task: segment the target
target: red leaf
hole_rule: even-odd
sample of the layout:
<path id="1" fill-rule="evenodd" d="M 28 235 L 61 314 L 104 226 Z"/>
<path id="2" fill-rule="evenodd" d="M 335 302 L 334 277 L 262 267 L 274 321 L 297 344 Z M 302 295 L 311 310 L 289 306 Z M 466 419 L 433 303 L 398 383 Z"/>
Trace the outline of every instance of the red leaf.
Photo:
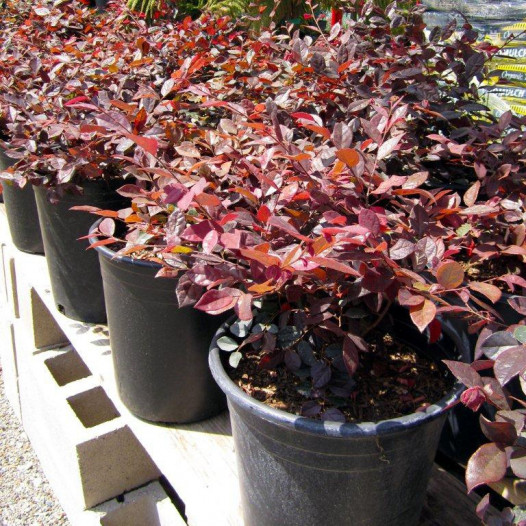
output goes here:
<path id="1" fill-rule="evenodd" d="M 436 307 L 433 302 L 425 298 L 423 303 L 419 305 L 410 307 L 410 315 L 413 322 L 422 333 L 428 325 L 432 322 L 436 315 Z"/>
<path id="2" fill-rule="evenodd" d="M 440 338 L 442 331 L 442 326 L 441 322 L 437 319 L 434 319 L 429 325 L 429 343 L 432 344 L 437 342 Z"/>
<path id="3" fill-rule="evenodd" d="M 194 197 L 194 200 L 200 205 L 204 207 L 216 207 L 221 205 L 220 199 L 215 195 L 207 193 L 200 193 Z"/>
<path id="4" fill-rule="evenodd" d="M 79 96 L 70 100 L 63 105 L 66 106 L 72 106 L 78 103 L 85 102 L 89 101 L 89 98 L 86 96 Z"/>
<path id="5" fill-rule="evenodd" d="M 447 289 L 453 289 L 459 287 L 462 283 L 464 279 L 464 271 L 461 265 L 454 261 L 447 261 L 440 264 L 436 272 L 436 276 L 438 283 Z"/>
<path id="6" fill-rule="evenodd" d="M 334 270 L 357 277 L 362 276 L 355 269 L 344 263 L 338 260 L 323 257 L 319 256 L 315 256 L 309 259 L 315 263 L 322 267 L 327 268 Z"/>
<path id="7" fill-rule="evenodd" d="M 252 320 L 253 317 L 252 312 L 252 301 L 253 297 L 251 294 L 241 293 L 235 306 L 234 309 L 237 315 L 240 320 L 247 321 Z"/>
<path id="8" fill-rule="evenodd" d="M 308 120 L 312 122 L 316 122 L 316 121 L 312 114 L 307 113 L 303 112 L 296 112 L 291 114 L 292 117 L 298 119 Z"/>
<path id="9" fill-rule="evenodd" d="M 349 167 L 354 167 L 359 163 L 360 157 L 358 153 L 355 149 L 349 148 L 344 148 L 337 151 L 336 155 L 339 160 L 343 162 Z"/>
<path id="10" fill-rule="evenodd" d="M 467 286 L 472 290 L 481 293 L 489 299 L 494 303 L 498 302 L 502 295 L 502 291 L 497 287 L 493 285 L 486 283 L 476 282 L 472 282 Z"/>
<path id="11" fill-rule="evenodd" d="M 100 240 L 92 244 L 87 248 L 89 249 L 93 249 L 100 246 L 109 245 L 114 243 L 118 240 L 116 240 L 113 238 L 110 238 L 106 239 Z"/>
<path id="12" fill-rule="evenodd" d="M 505 452 L 494 443 L 488 443 L 480 447 L 472 456 L 469 460 L 466 471 L 466 483 L 468 492 L 471 492 L 474 488 L 487 483 L 496 482 L 502 479 L 506 475 L 507 461 L 507 457 Z"/>
<path id="13" fill-rule="evenodd" d="M 516 245 L 512 245 L 501 251 L 503 254 L 514 255 L 519 255 L 523 256 L 526 255 L 526 249 L 522 247 Z"/>
<path id="14" fill-rule="evenodd" d="M 468 207 L 471 207 L 475 204 L 481 185 L 480 181 L 476 181 L 465 193 L 463 198 L 464 202 Z"/>
<path id="15" fill-rule="evenodd" d="M 154 156 L 158 155 L 157 154 L 158 148 L 158 141 L 153 138 L 149 138 L 129 133 L 123 134 L 128 138 L 134 142 L 144 150 Z"/>
<path id="16" fill-rule="evenodd" d="M 134 120 L 133 125 L 133 130 L 135 133 L 139 133 L 144 126 L 146 122 L 147 118 L 147 113 L 145 109 L 141 108 L 139 112 L 137 114 Z"/>
<path id="17" fill-rule="evenodd" d="M 302 125 L 308 129 L 317 133 L 321 135 L 326 139 L 328 140 L 331 136 L 330 132 L 331 131 L 326 128 L 321 126 L 306 124 Z"/>
<path id="18" fill-rule="evenodd" d="M 474 205 L 458 212 L 462 215 L 483 215 L 491 213 L 498 212 L 498 208 L 485 205 Z"/>
<path id="19" fill-rule="evenodd" d="M 414 252 L 416 245 L 410 241 L 405 239 L 398 239 L 394 245 L 390 249 L 389 253 L 391 259 L 395 260 L 399 260 L 404 258 L 410 255 Z"/>
<path id="20" fill-rule="evenodd" d="M 299 233 L 295 227 L 290 224 L 287 220 L 282 217 L 276 216 L 271 216 L 268 221 L 268 225 L 269 224 L 281 230 L 286 232 L 300 240 L 305 241 L 310 243 L 313 240 Z"/>
<path id="21" fill-rule="evenodd" d="M 188 241 L 195 242 L 202 242 L 210 231 L 215 230 L 213 225 L 210 221 L 206 220 L 193 225 L 188 226 L 181 235 L 182 238 Z"/>
<path id="22" fill-rule="evenodd" d="M 239 290 L 227 287 L 220 290 L 211 290 L 206 292 L 195 305 L 196 309 L 206 312 L 209 314 L 214 315 L 220 314 L 227 311 L 235 306 L 241 293 Z"/>
<path id="23" fill-rule="evenodd" d="M 142 196 L 144 193 L 142 189 L 139 186 L 131 184 L 125 184 L 117 189 L 117 193 L 122 196 L 132 198 L 132 199 L 139 196 Z"/>
<path id="24" fill-rule="evenodd" d="M 281 261 L 278 257 L 267 254 L 267 253 L 256 250 L 250 249 L 241 249 L 240 252 L 243 257 L 253 260 L 257 261 L 267 267 L 274 265 L 281 266 Z"/>
<path id="25" fill-rule="evenodd" d="M 521 287 L 526 288 L 526 279 L 522 278 L 519 276 L 511 274 L 507 274 L 496 279 L 498 279 L 506 282 L 512 291 L 513 293 L 514 289 L 515 284 L 516 285 Z"/>
<path id="26" fill-rule="evenodd" d="M 269 209 L 266 205 L 262 205 L 259 209 L 257 213 L 257 219 L 261 222 L 266 224 L 268 220 L 271 216 L 272 215 L 270 210 Z"/>
<path id="27" fill-rule="evenodd" d="M 526 316 L 526 297 L 520 296 L 515 296 L 508 299 L 508 304 L 516 311 L 520 314 Z"/>
<path id="28" fill-rule="evenodd" d="M 202 243 L 203 250 L 205 254 L 211 254 L 214 248 L 219 240 L 219 233 L 215 230 L 210 230 L 205 236 Z"/>
<path id="29" fill-rule="evenodd" d="M 397 175 L 389 177 L 387 180 L 381 182 L 379 186 L 375 190 L 370 193 L 372 194 L 380 194 L 388 192 L 391 188 L 403 185 L 407 180 L 407 176 L 395 176 Z"/>
<path id="30" fill-rule="evenodd" d="M 417 294 L 413 294 L 413 293 L 406 289 L 399 289 L 398 294 L 398 300 L 401 305 L 408 306 L 417 306 L 422 304 L 426 299 L 422 296 Z"/>

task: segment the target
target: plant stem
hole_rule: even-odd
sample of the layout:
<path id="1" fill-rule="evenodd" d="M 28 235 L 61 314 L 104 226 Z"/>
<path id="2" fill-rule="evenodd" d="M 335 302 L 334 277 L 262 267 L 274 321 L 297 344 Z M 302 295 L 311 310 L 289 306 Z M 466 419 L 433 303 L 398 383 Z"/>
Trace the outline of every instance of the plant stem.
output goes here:
<path id="1" fill-rule="evenodd" d="M 375 322 L 366 329 L 362 335 L 362 339 L 363 338 L 371 331 L 378 326 L 381 321 L 383 320 L 390 308 L 392 304 L 392 300 L 388 300 L 386 305 L 382 312 L 379 315 Z"/>

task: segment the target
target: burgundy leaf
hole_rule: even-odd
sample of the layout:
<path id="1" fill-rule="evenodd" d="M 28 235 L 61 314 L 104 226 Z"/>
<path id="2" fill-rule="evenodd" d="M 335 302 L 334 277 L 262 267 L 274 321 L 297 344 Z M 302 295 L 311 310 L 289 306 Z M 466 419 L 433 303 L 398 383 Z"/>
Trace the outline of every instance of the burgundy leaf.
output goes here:
<path id="1" fill-rule="evenodd" d="M 470 365 L 465 363 L 447 360 L 442 360 L 450 370 L 454 376 L 468 388 L 475 387 L 483 387 L 484 385 L 481 377 Z"/>
<path id="2" fill-rule="evenodd" d="M 317 361 L 311 368 L 311 374 L 314 388 L 319 389 L 327 385 L 330 380 L 332 375 L 331 370 L 329 366 L 323 362 Z"/>
<path id="3" fill-rule="evenodd" d="M 399 260 L 404 258 L 410 255 L 414 252 L 415 248 L 415 244 L 408 240 L 404 239 L 398 239 L 394 245 L 389 249 L 389 253 L 392 260 Z"/>
<path id="4" fill-rule="evenodd" d="M 501 352 L 495 360 L 494 370 L 495 376 L 503 386 L 507 383 L 514 377 L 526 370 L 526 346 L 517 346 L 515 347 L 509 348 Z"/>
<path id="5" fill-rule="evenodd" d="M 353 340 L 347 336 L 344 338 L 343 349 L 343 360 L 346 368 L 350 376 L 354 375 L 358 367 L 359 363 L 359 354 L 358 349 Z"/>
<path id="6" fill-rule="evenodd" d="M 526 316 L 526 297 L 522 296 L 515 296 L 507 300 L 509 304 L 509 305 L 520 314 L 524 316 Z"/>
<path id="7" fill-rule="evenodd" d="M 505 446 L 513 445 L 517 439 L 517 432 L 513 423 L 507 422 L 493 422 L 487 419 L 481 414 L 479 418 L 481 428 L 484 434 L 491 442 L 495 442 Z"/>
<path id="8" fill-rule="evenodd" d="M 517 346 L 518 343 L 511 333 L 506 331 L 500 331 L 492 334 L 483 341 L 480 345 L 480 349 L 481 353 L 485 354 L 488 358 L 493 359 L 501 353 L 506 350 Z"/>
<path id="9" fill-rule="evenodd" d="M 313 241 L 311 239 L 299 233 L 296 228 L 292 225 L 285 219 L 282 217 L 275 216 L 271 216 L 268 221 L 268 225 L 269 224 L 303 241 L 309 242 Z"/>
<path id="10" fill-rule="evenodd" d="M 505 476 L 507 465 L 507 457 L 505 452 L 494 443 L 488 443 L 480 447 L 472 456 L 469 460 L 466 471 L 466 485 L 469 492 L 480 485 L 499 481 Z"/>
<path id="11" fill-rule="evenodd" d="M 381 230 L 381 226 L 380 221 L 376 213 L 371 210 L 367 209 L 362 209 L 358 216 L 359 225 L 369 230 L 375 236 L 379 234 Z"/>

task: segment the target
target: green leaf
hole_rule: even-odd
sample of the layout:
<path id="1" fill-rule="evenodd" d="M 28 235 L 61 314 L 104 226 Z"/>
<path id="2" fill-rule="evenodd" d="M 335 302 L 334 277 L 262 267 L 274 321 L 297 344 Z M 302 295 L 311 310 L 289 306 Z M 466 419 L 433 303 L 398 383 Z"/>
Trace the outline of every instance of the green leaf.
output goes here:
<path id="1" fill-rule="evenodd" d="M 515 329 L 514 333 L 514 337 L 520 342 L 526 344 L 526 326 L 520 326 Z"/>
<path id="2" fill-rule="evenodd" d="M 466 223 L 457 228 L 456 233 L 459 237 L 463 237 L 464 236 L 471 230 L 471 225 L 468 223 Z"/>
<path id="3" fill-rule="evenodd" d="M 236 368 L 237 368 L 242 357 L 242 353 L 241 353 L 237 351 L 232 353 L 229 357 L 229 363 L 231 367 Z"/>
<path id="4" fill-rule="evenodd" d="M 227 336 L 221 336 L 217 341 L 217 346 L 222 350 L 227 352 L 231 352 L 236 350 L 237 348 L 238 350 L 239 345 L 235 340 Z"/>

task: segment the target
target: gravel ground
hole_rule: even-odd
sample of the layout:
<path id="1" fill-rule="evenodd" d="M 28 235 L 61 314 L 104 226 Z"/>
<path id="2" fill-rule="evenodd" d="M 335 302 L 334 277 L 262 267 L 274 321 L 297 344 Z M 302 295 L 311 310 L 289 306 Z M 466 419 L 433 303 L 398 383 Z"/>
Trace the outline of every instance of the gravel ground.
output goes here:
<path id="1" fill-rule="evenodd" d="M 21 425 L 12 410 L 5 396 L 2 376 L 0 367 L 0 526 L 66 526 L 70 524 L 51 488 L 42 470 L 39 462 Z"/>

